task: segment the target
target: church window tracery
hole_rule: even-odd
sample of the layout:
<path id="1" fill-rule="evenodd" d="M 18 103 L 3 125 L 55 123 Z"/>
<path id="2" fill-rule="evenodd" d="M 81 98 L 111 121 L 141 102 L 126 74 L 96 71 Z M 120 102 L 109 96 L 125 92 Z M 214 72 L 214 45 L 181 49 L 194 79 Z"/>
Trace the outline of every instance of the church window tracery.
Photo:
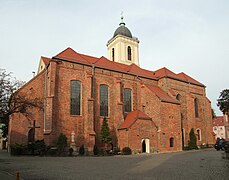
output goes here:
<path id="1" fill-rule="evenodd" d="M 81 107 L 81 82 L 77 80 L 71 80 L 70 85 L 70 114 L 73 115 L 80 115 Z"/>
<path id="2" fill-rule="evenodd" d="M 124 91 L 124 112 L 131 112 L 132 110 L 132 90 L 127 88 L 125 88 Z"/>
<path id="3" fill-rule="evenodd" d="M 100 85 L 100 116 L 108 116 L 108 86 L 106 85 Z"/>

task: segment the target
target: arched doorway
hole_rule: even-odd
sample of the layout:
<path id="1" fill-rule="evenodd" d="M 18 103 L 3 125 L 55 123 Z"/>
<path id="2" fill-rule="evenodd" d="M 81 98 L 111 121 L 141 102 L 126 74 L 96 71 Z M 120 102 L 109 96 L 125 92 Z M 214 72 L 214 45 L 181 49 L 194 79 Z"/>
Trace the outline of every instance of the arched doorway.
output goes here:
<path id="1" fill-rule="evenodd" d="M 149 139 L 142 139 L 142 153 L 150 153 L 150 150 Z"/>
<path id="2" fill-rule="evenodd" d="M 144 138 L 142 141 L 142 153 L 145 153 L 146 151 L 146 144 Z"/>
<path id="3" fill-rule="evenodd" d="M 34 128 L 31 128 L 28 133 L 28 143 L 30 143 L 34 142 Z"/>

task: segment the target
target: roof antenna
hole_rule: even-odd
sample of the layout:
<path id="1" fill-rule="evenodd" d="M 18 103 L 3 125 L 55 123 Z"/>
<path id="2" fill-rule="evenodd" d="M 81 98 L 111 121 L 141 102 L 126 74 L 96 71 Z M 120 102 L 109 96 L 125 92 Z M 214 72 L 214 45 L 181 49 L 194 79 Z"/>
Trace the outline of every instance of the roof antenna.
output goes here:
<path id="1" fill-rule="evenodd" d="M 120 26 L 123 25 L 125 26 L 125 23 L 123 21 L 124 17 L 123 16 L 123 10 L 121 13 L 121 23 L 119 24 Z"/>

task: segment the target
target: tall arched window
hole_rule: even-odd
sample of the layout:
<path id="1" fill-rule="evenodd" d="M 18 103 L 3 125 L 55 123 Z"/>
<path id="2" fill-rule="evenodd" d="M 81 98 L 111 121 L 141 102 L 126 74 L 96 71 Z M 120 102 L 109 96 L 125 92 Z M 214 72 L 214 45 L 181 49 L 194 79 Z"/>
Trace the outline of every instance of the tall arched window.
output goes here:
<path id="1" fill-rule="evenodd" d="M 132 110 L 132 90 L 127 88 L 125 88 L 124 91 L 124 112 L 131 112 Z"/>
<path id="2" fill-rule="evenodd" d="M 132 55 L 131 51 L 131 47 L 129 45 L 127 49 L 128 56 L 128 60 L 132 61 L 131 60 L 131 55 Z"/>
<path id="3" fill-rule="evenodd" d="M 197 129 L 197 140 L 200 141 L 201 141 L 201 130 L 199 129 Z"/>
<path id="4" fill-rule="evenodd" d="M 113 47 L 112 50 L 112 61 L 115 61 L 115 51 Z"/>
<path id="5" fill-rule="evenodd" d="M 197 119 L 198 116 L 198 101 L 196 97 L 194 100 L 195 116 Z"/>
<path id="6" fill-rule="evenodd" d="M 108 116 L 108 86 L 106 85 L 100 85 L 100 116 Z"/>
<path id="7" fill-rule="evenodd" d="M 71 80 L 70 85 L 70 114 L 73 115 L 80 115 L 81 107 L 81 82 L 76 80 Z"/>
<path id="8" fill-rule="evenodd" d="M 174 138 L 172 136 L 170 139 L 170 147 L 174 147 Z"/>

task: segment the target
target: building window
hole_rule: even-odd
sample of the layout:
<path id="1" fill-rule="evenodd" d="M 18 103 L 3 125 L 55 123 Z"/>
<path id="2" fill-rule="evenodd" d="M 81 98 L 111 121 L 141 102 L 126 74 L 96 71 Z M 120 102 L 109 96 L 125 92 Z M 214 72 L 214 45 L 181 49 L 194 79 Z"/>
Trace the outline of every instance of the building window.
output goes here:
<path id="1" fill-rule="evenodd" d="M 115 61 L 115 52 L 113 47 L 112 50 L 112 61 Z"/>
<path id="2" fill-rule="evenodd" d="M 196 119 L 198 116 L 198 102 L 197 98 L 195 98 L 194 102 L 195 114 Z"/>
<path id="3" fill-rule="evenodd" d="M 170 147 L 174 147 L 174 138 L 172 136 L 170 139 Z"/>
<path id="4" fill-rule="evenodd" d="M 179 102 L 181 99 L 181 95 L 179 94 L 177 94 L 176 98 Z"/>
<path id="5" fill-rule="evenodd" d="M 125 88 L 124 91 L 124 112 L 131 112 L 132 110 L 132 90 L 130 89 Z"/>
<path id="6" fill-rule="evenodd" d="M 127 49 L 128 55 L 128 60 L 132 61 L 131 60 L 131 55 L 132 55 L 131 51 L 131 47 L 129 45 Z"/>
<path id="7" fill-rule="evenodd" d="M 100 85 L 100 116 L 108 116 L 108 86 L 106 85 Z"/>
<path id="8" fill-rule="evenodd" d="M 201 130 L 199 129 L 197 129 L 197 140 L 200 141 L 201 141 Z"/>
<path id="9" fill-rule="evenodd" d="M 81 82 L 76 80 L 72 80 L 70 83 L 70 114 L 73 115 L 80 115 L 81 105 Z"/>

